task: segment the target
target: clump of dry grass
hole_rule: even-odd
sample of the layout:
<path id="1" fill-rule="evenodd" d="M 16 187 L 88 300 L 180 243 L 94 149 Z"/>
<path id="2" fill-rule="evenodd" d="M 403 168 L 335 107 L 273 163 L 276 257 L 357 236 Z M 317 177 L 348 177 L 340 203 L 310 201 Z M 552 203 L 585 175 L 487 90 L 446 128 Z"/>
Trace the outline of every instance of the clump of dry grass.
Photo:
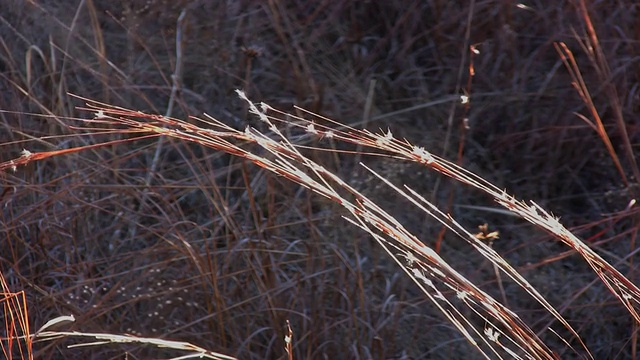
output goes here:
<path id="1" fill-rule="evenodd" d="M 4 322 L 3 330 L 5 335 L 0 341 L 3 356 L 7 359 L 12 359 L 15 353 L 21 358 L 29 358 L 33 351 L 33 343 L 31 339 L 30 322 L 27 303 L 24 291 L 12 292 L 10 287 L 1 271 L 0 273 L 0 289 L 2 289 L 0 302 L 3 308 L 3 318 Z"/>
<path id="2" fill-rule="evenodd" d="M 579 333 L 595 359 L 635 355 L 635 208 L 634 152 L 638 131 L 626 120 L 634 116 L 635 83 L 632 59 L 637 54 L 631 1 L 613 7 L 584 2 L 539 8 L 529 4 L 494 2 L 455 4 L 451 2 L 322 2 L 316 8 L 282 1 L 204 4 L 190 1 L 153 1 L 137 4 L 19 2 L 3 8 L 2 20 L 2 123 L 0 161 L 18 173 L 3 173 L 1 269 L 8 279 L 7 294 L 25 294 L 33 329 L 62 314 L 74 314 L 76 322 L 62 325 L 86 334 L 129 334 L 140 339 L 174 339 L 244 358 L 313 357 L 460 357 L 474 347 L 482 350 L 543 356 L 589 356 L 574 333 Z M 75 356 L 181 356 L 133 343 L 71 350 Z M 250 104 L 232 95 L 242 87 L 251 99 L 268 101 L 271 125 L 250 115 Z M 64 356 L 69 341 L 60 339 L 37 344 L 35 356 Z M 216 114 L 225 143 L 211 142 L 210 125 L 187 115 Z M 347 210 L 291 185 L 290 180 L 308 181 L 326 197 L 350 204 Z M 84 102 L 68 94 L 83 94 L 105 117 L 88 123 Z M 354 211 L 352 221 L 373 235 L 341 224 L 345 210 Z M 452 322 L 424 304 L 426 292 Z M 524 204 L 503 193 L 503 188 L 541 205 Z M 562 215 L 570 233 L 541 207 Z M 418 292 L 397 269 L 404 269 L 424 291 Z M 345 124 L 331 123 L 301 109 L 343 120 Z M 202 147 L 207 142 L 236 156 Z M 273 110 L 298 105 L 290 115 Z M 557 319 L 564 318 L 574 329 L 562 329 Z M 369 132 L 362 129 L 392 128 L 394 132 Z M 491 241 L 492 230 L 500 230 L 500 240 Z M 248 157 L 266 168 L 247 166 Z M 468 230 L 489 222 L 478 234 Z M 429 175 L 424 165 L 444 175 Z M 470 101 L 459 106 L 459 93 Z M 578 122 L 573 112 L 587 114 Z M 255 129 L 242 132 L 248 122 Z"/>
<path id="3" fill-rule="evenodd" d="M 232 128 L 210 117 L 206 120 L 195 119 L 208 125 L 202 127 L 183 121 L 162 116 L 155 116 L 98 103 L 89 102 L 87 110 L 95 112 L 94 120 L 77 120 L 83 123 L 96 124 L 91 127 L 71 127 L 77 130 L 104 132 L 97 124 L 106 125 L 109 130 L 131 135 L 140 134 L 143 139 L 152 136 L 165 136 L 192 142 L 246 159 L 261 167 L 302 186 L 340 205 L 350 214 L 349 221 L 371 235 L 389 256 L 393 258 L 416 283 L 431 301 L 465 337 L 475 347 L 488 358 L 493 354 L 503 356 L 552 359 L 556 356 L 520 318 L 464 277 L 433 250 L 408 231 L 394 218 L 339 177 L 303 155 L 298 146 L 294 145 L 272 121 L 280 121 L 309 135 L 350 143 L 384 153 L 365 152 L 369 155 L 392 156 L 399 160 L 410 160 L 431 168 L 447 176 L 485 192 L 506 209 L 552 234 L 583 257 L 603 282 L 636 320 L 640 321 L 636 308 L 640 295 L 639 289 L 544 210 L 535 203 L 524 204 L 476 175 L 417 146 L 395 139 L 390 132 L 375 134 L 338 124 L 344 129 L 329 127 L 294 116 L 295 121 L 283 120 L 292 115 L 274 111 L 282 117 L 268 117 L 267 112 L 274 109 L 263 103 L 261 111 L 249 101 L 250 111 L 266 124 L 275 139 L 250 127 L 243 132 Z M 563 325 L 585 347 L 578 334 L 550 303 L 494 250 L 412 189 L 402 190 L 379 175 L 374 174 L 381 180 L 427 215 L 435 218 L 454 233 L 461 237 L 537 301 Z M 26 150 L 20 158 L 0 165 L 2 170 L 49 156 L 56 156 L 57 152 L 32 154 Z M 460 303 L 470 308 L 473 313 L 485 322 L 484 329 L 478 329 L 459 308 Z M 245 149 L 247 144 L 257 144 L 272 155 L 266 156 Z M 239 92 L 240 97 L 248 101 L 244 93 Z"/>

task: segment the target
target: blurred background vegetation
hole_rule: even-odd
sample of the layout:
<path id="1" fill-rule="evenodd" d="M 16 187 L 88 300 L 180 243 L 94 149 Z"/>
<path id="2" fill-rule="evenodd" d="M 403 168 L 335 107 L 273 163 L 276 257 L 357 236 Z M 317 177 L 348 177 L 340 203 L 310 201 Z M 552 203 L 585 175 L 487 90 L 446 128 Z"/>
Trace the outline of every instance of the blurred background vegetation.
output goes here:
<path id="1" fill-rule="evenodd" d="M 638 189 L 631 170 L 636 161 L 625 154 L 622 144 L 629 141 L 637 155 L 640 132 L 638 112 L 640 89 L 640 8 L 633 0 L 586 3 L 611 73 L 603 79 L 583 44 L 588 32 L 577 1 L 357 1 L 353 0 L 131 1 L 3 1 L 0 11 L 0 162 L 16 158 L 22 150 L 49 151 L 121 138 L 126 135 L 77 135 L 68 119 L 92 117 L 71 94 L 122 107 L 186 119 L 206 113 L 239 129 L 257 124 L 233 90 L 244 89 L 250 98 L 289 112 L 296 105 L 358 128 L 383 129 L 461 165 L 523 199 L 532 199 L 555 214 L 635 283 L 637 274 L 634 254 L 638 220 L 636 211 L 624 211 Z M 33 329 L 59 315 L 76 315 L 75 330 L 134 334 L 180 340 L 245 359 L 284 359 L 285 323 L 289 319 L 294 333 L 294 359 L 401 359 L 471 358 L 469 345 L 432 307 L 405 276 L 368 237 L 347 225 L 336 207 L 289 183 L 237 159 L 175 140 L 153 140 L 47 159 L 2 175 L 0 269 L 13 287 L 26 290 Z M 363 155 L 361 159 L 398 184 L 408 183 L 474 232 L 484 222 L 502 235 L 494 245 L 576 327 L 596 358 L 629 358 L 635 350 L 636 324 L 588 267 L 555 241 L 519 220 L 497 212 L 491 200 L 408 164 Z M 422 215 L 392 197 L 355 164 L 354 157 L 317 152 L 313 155 L 386 208 L 428 245 L 439 245 L 442 256 L 481 288 L 503 300 L 538 332 L 553 324 L 552 317 L 510 284 L 499 284 L 491 264 Z M 555 47 L 561 41 L 572 51 L 624 169 L 621 175 L 597 132 L 576 114 L 590 115 Z M 129 345 L 67 350 L 69 340 L 37 345 L 37 358 L 150 358 L 170 356 L 170 352 Z M 544 338 L 562 358 L 580 357 L 558 338 Z M 626 121 L 626 135 L 613 120 L 618 111 Z M 461 94 L 471 99 L 462 105 Z"/>

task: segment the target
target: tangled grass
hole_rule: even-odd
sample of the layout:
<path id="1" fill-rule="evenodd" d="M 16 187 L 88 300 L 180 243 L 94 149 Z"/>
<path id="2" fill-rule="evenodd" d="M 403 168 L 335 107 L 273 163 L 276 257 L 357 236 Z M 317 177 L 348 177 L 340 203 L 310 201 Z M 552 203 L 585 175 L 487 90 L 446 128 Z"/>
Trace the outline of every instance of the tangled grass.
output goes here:
<path id="1" fill-rule="evenodd" d="M 407 230 L 400 222 L 335 174 L 302 154 L 310 147 L 296 144 L 308 136 L 343 142 L 359 147 L 362 155 L 392 157 L 398 161 L 413 161 L 486 193 L 507 210 L 549 233 L 580 255 L 636 321 L 640 321 L 636 307 L 640 301 L 640 289 L 562 225 L 558 219 L 533 202 L 528 204 L 520 201 L 476 175 L 419 147 L 393 137 L 391 131 L 376 134 L 333 122 L 327 125 L 275 110 L 264 103 L 259 108 L 247 99 L 242 91 L 237 94 L 247 102 L 251 113 L 257 116 L 269 129 L 267 134 L 249 126 L 243 131 L 237 130 L 213 118 L 193 119 L 197 124 L 162 116 L 156 116 L 90 101 L 83 110 L 95 113 L 93 119 L 71 119 L 83 125 L 69 127 L 73 130 L 95 134 L 114 133 L 129 135 L 129 139 L 114 141 L 118 143 L 164 136 L 193 143 L 245 159 L 260 167 L 303 187 L 337 204 L 347 212 L 346 220 L 370 235 L 416 284 L 435 307 L 448 319 L 473 347 L 487 358 L 509 356 L 516 358 L 552 359 L 557 356 L 520 317 L 468 280 L 436 252 Z M 575 337 L 565 342 L 577 340 L 588 354 L 587 348 L 569 322 L 515 269 L 483 240 L 495 238 L 498 234 L 474 235 L 414 190 L 398 187 L 362 164 L 393 191 L 411 202 L 418 210 L 435 219 L 465 241 L 499 270 L 522 288 Z M 33 153 L 25 149 L 20 158 L 0 164 L 0 170 L 14 169 L 35 160 L 112 144 L 102 143 L 60 151 Z M 151 340 L 123 338 L 107 335 L 81 334 L 113 342 L 137 341 L 154 344 Z M 68 332 L 38 332 L 34 338 L 76 335 Z M 479 329 L 460 306 L 465 306 L 485 324 Z M 288 138 L 275 122 L 301 133 Z M 270 155 L 262 155 L 256 150 L 247 150 L 248 145 L 257 145 Z M 155 345 L 168 346 L 164 340 Z M 333 150 L 314 147 L 316 151 Z M 203 349 L 197 354 L 208 354 Z"/>
<path id="2" fill-rule="evenodd" d="M 65 8 L 34 2 L 12 5 L 0 18 L 10 35 L 2 37 L 2 82 L 8 90 L 0 100 L 3 127 L 0 156 L 3 214 L 0 268 L 5 328 L 1 343 L 5 358 L 233 358 L 342 358 L 529 358 L 533 359 L 636 357 L 639 291 L 636 285 L 637 181 L 637 127 L 633 122 L 636 82 L 627 70 L 636 50 L 626 4 L 611 10 L 583 1 L 541 9 L 525 4 L 465 3 L 462 11 L 445 2 L 359 6 L 348 1 L 310 8 L 276 0 L 224 7 L 184 1 L 106 8 L 89 1 L 78 4 L 66 19 Z M 47 14 L 48 22 L 29 22 L 34 13 Z M 615 37 L 601 29 L 616 20 Z M 422 17 L 426 11 L 439 20 L 430 25 Z M 200 108 L 218 116 L 198 115 Z M 269 105 L 248 99 L 269 99 Z M 220 45 L 233 37 L 233 46 Z"/>

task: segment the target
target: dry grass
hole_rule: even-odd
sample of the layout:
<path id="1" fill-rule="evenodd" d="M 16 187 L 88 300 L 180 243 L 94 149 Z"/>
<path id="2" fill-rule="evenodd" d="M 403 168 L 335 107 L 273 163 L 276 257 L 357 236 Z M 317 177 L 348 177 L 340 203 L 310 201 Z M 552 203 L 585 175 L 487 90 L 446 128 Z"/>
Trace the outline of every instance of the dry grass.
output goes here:
<path id="1" fill-rule="evenodd" d="M 85 0 L 77 4 L 14 2 L 0 14 L 1 120 L 0 161 L 3 174 L 0 265 L 5 311 L 4 355 L 10 358 L 185 358 L 193 356 L 252 358 L 467 358 L 474 352 L 478 357 L 571 358 L 635 358 L 640 291 L 636 288 L 637 168 L 637 80 L 633 59 L 638 53 L 634 2 L 623 2 L 614 7 L 578 1 L 543 7 L 507 2 L 381 2 L 321 1 L 309 4 L 271 0 L 226 3 L 154 1 L 121 6 Z M 85 338 L 94 346 L 67 348 Z M 257 109 L 247 98 L 270 104 Z M 232 91 L 244 88 L 241 99 Z"/>

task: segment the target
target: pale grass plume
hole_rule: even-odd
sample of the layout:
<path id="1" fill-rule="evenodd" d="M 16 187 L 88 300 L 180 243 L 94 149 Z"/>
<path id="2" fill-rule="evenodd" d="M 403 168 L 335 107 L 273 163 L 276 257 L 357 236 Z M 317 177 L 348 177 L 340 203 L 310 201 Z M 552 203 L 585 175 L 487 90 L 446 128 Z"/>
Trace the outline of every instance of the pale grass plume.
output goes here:
<path id="1" fill-rule="evenodd" d="M 75 119 L 79 124 L 73 128 L 96 132 L 105 130 L 90 127 L 93 121 L 133 136 L 121 142 L 150 137 L 165 136 L 194 143 L 246 159 L 341 206 L 346 212 L 345 219 L 371 236 L 405 274 L 411 278 L 430 302 L 485 358 L 504 357 L 542 359 L 553 359 L 557 356 L 518 315 L 475 285 L 431 248 L 406 229 L 403 224 L 341 177 L 304 155 L 302 149 L 310 148 L 308 144 L 295 142 L 279 129 L 282 125 L 297 129 L 311 136 L 359 146 L 368 154 L 412 161 L 490 195 L 509 212 L 556 236 L 558 240 L 577 251 L 593 269 L 603 282 L 636 319 L 640 320 L 636 310 L 640 296 L 638 288 L 562 225 L 559 220 L 534 203 L 526 204 L 475 174 L 430 152 L 424 148 L 395 138 L 390 130 L 373 133 L 367 130 L 359 130 L 332 120 L 298 109 L 313 120 L 282 112 L 265 104 L 256 107 L 242 91 L 237 94 L 247 102 L 250 112 L 268 126 L 268 135 L 248 126 L 243 130 L 237 130 L 209 116 L 189 122 L 168 117 L 151 115 L 84 99 L 87 103 L 84 110 L 94 114 L 94 119 Z M 589 354 L 578 333 L 546 299 L 495 250 L 477 238 L 448 214 L 444 213 L 420 194 L 408 187 L 400 187 L 365 166 L 368 171 L 395 193 L 411 202 L 417 210 L 436 220 L 462 239 L 524 290 L 561 324 L 584 349 Z M 169 346 L 167 342 L 129 336 L 68 332 L 39 332 L 38 337 L 75 336 L 94 338 L 98 342 L 144 342 L 157 346 Z M 0 165 L 5 167 L 18 165 L 57 154 L 49 153 L 27 153 L 22 157 Z M 467 309 L 485 323 L 482 327 L 470 320 L 463 309 Z M 184 343 L 171 344 L 203 354 L 203 350 Z M 248 144 L 257 145 L 269 154 L 255 152 Z M 319 141 L 314 148 L 332 151 Z"/>
<path id="2" fill-rule="evenodd" d="M 268 125 L 271 137 L 249 126 L 242 131 L 234 129 L 209 116 L 205 120 L 197 118 L 206 128 L 175 119 L 150 116 L 89 102 L 86 110 L 103 114 L 112 119 L 114 124 L 126 124 L 130 130 L 142 133 L 169 136 L 196 143 L 242 157 L 256 164 L 339 204 L 350 214 L 346 219 L 370 235 L 420 288 L 425 295 L 477 350 L 488 358 L 501 354 L 523 354 L 524 358 L 553 359 L 553 353 L 519 317 L 473 284 L 431 249 L 404 228 L 402 224 L 340 177 L 303 155 L 299 150 L 305 144 L 293 144 L 276 125 L 284 123 L 312 135 L 367 147 L 381 155 L 412 160 L 481 189 L 492 189 L 490 184 L 478 181 L 479 177 L 430 153 L 425 149 L 395 138 L 390 130 L 377 134 L 348 127 L 330 120 L 330 126 L 281 112 L 265 105 L 255 106 L 241 91 L 238 95 L 247 102 L 251 112 Z M 411 189 L 403 190 L 374 173 L 384 183 L 397 193 L 414 203 L 418 209 L 435 218 L 467 241 L 524 289 L 551 313 L 579 340 L 578 335 L 544 298 L 495 252 Z M 484 327 L 478 328 L 459 310 L 459 306 L 467 307 L 492 329 L 489 333 Z M 259 155 L 242 146 L 242 142 L 257 144 L 272 156 Z"/>

